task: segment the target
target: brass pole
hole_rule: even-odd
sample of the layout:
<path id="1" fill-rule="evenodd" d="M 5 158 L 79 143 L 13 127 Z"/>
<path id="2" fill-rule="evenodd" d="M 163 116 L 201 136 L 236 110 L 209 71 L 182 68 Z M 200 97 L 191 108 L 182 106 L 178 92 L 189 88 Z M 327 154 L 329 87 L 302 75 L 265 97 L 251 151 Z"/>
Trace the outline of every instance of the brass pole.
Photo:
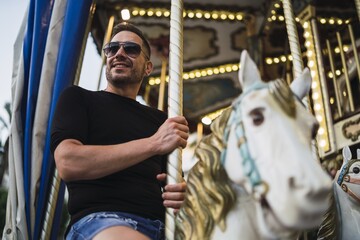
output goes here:
<path id="1" fill-rule="evenodd" d="M 333 75 L 333 82 L 335 93 L 335 99 L 337 106 L 337 108 L 338 112 L 340 118 L 341 116 L 342 118 L 343 114 L 341 106 L 340 99 L 339 87 L 337 83 L 337 79 L 335 71 L 334 59 L 332 53 L 332 49 L 329 40 L 326 40 L 326 45 L 327 45 L 329 61 L 330 63 L 331 71 Z"/>
<path id="2" fill-rule="evenodd" d="M 339 44 L 340 52 L 342 62 L 343 70 L 344 68 L 344 73 L 346 84 L 348 96 L 350 108 L 350 111 L 353 112 L 355 111 L 353 100 L 353 96 L 352 92 L 349 78 L 347 65 L 346 63 L 345 54 L 344 54 L 342 41 L 339 32 L 336 33 L 338 44 Z"/>
<path id="3" fill-rule="evenodd" d="M 103 44 L 109 42 L 111 37 L 112 31 L 114 25 L 114 21 L 115 17 L 113 16 L 112 16 L 109 18 L 108 25 L 106 32 L 104 36 Z M 102 75 L 103 69 L 105 62 L 105 58 L 106 58 L 102 50 L 101 53 L 101 64 L 99 76 L 98 81 L 97 91 L 98 90 L 100 89 Z"/>
<path id="4" fill-rule="evenodd" d="M 355 0 L 355 4 L 356 6 L 357 12 L 359 19 L 360 22 L 360 0 Z"/>
<path id="5" fill-rule="evenodd" d="M 49 204 L 46 211 L 45 215 L 45 219 L 46 219 L 42 229 L 41 236 L 41 240 L 49 240 L 51 236 L 51 230 L 53 226 L 53 221 L 56 208 L 56 204 L 58 197 L 59 190 L 61 182 L 60 175 L 59 177 L 58 172 L 56 168 L 53 176 L 51 189 L 50 196 L 53 204 Z"/>
<path id="6" fill-rule="evenodd" d="M 145 88 L 144 96 L 143 97 L 145 102 L 149 105 L 150 105 L 149 103 L 150 91 L 151 89 L 149 84 L 147 84 Z"/>
<path id="7" fill-rule="evenodd" d="M 164 101 L 165 93 L 166 77 L 167 59 L 164 57 L 162 57 L 162 64 L 160 80 L 159 92 L 158 103 L 158 109 L 162 111 L 164 110 Z"/>
<path id="8" fill-rule="evenodd" d="M 73 80 L 74 85 L 78 85 L 79 83 L 81 73 L 83 62 L 84 55 L 87 43 L 88 37 L 88 35 L 90 31 L 93 18 L 96 9 L 96 5 L 94 2 L 91 6 L 90 10 L 90 14 L 87 23 L 85 33 L 83 39 L 82 47 L 78 64 L 75 76 L 74 81 Z"/>
<path id="9" fill-rule="evenodd" d="M 360 68 L 359 57 L 358 55 L 356 43 L 352 27 L 349 23 L 348 27 L 351 40 L 352 47 L 354 55 L 354 57 L 356 65 L 357 72 L 358 76 L 358 80 L 360 81 Z"/>
<path id="10" fill-rule="evenodd" d="M 203 126 L 202 122 L 199 122 L 197 125 L 197 143 L 198 145 L 201 140 L 203 136 Z"/>

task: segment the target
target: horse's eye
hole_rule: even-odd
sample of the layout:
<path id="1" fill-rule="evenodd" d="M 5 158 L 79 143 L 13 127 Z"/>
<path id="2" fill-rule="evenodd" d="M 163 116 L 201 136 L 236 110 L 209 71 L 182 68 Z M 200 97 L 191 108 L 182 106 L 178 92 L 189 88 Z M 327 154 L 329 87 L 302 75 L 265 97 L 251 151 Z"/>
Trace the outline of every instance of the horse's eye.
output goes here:
<path id="1" fill-rule="evenodd" d="M 253 123 L 256 127 L 257 126 L 261 125 L 264 121 L 263 109 L 262 108 L 259 108 L 255 109 L 250 112 L 250 117 L 251 115 Z"/>
<path id="2" fill-rule="evenodd" d="M 353 170 L 354 173 L 358 174 L 360 172 L 360 168 L 358 167 L 354 167 Z"/>

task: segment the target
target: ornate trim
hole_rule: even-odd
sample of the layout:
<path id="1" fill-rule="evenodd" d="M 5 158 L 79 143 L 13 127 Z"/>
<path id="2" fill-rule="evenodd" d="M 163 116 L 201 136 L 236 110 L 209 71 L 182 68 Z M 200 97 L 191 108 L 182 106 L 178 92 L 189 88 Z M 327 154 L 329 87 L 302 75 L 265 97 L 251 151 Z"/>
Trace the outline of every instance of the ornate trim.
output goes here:
<path id="1" fill-rule="evenodd" d="M 360 135 L 360 118 L 356 119 L 358 120 L 351 120 L 347 122 L 344 123 L 342 127 L 342 133 L 345 138 L 350 139 L 354 142 L 357 141 Z M 357 129 L 349 129 L 352 127 L 357 126 L 355 125 L 359 125 Z"/>

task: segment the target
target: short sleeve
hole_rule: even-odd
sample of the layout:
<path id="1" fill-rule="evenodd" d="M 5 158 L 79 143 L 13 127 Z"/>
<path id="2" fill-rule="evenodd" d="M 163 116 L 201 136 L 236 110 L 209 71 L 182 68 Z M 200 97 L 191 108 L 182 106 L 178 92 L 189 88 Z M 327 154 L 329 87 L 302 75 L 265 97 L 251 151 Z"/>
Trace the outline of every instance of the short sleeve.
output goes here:
<path id="1" fill-rule="evenodd" d="M 63 140 L 68 139 L 74 139 L 78 140 L 83 143 L 85 142 L 87 137 L 88 121 L 85 90 L 79 87 L 73 86 L 64 90 L 60 96 L 58 101 L 52 122 L 51 131 L 51 150 L 54 154 L 55 149 Z"/>

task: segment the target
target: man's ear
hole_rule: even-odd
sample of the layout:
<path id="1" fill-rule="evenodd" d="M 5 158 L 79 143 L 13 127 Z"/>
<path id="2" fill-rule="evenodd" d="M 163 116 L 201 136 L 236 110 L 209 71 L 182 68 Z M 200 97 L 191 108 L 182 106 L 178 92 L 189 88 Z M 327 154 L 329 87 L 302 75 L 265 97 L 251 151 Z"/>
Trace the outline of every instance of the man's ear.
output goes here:
<path id="1" fill-rule="evenodd" d="M 145 72 L 146 76 L 149 76 L 151 73 L 153 69 L 153 65 L 151 61 L 147 61 L 147 63 L 145 65 Z"/>

